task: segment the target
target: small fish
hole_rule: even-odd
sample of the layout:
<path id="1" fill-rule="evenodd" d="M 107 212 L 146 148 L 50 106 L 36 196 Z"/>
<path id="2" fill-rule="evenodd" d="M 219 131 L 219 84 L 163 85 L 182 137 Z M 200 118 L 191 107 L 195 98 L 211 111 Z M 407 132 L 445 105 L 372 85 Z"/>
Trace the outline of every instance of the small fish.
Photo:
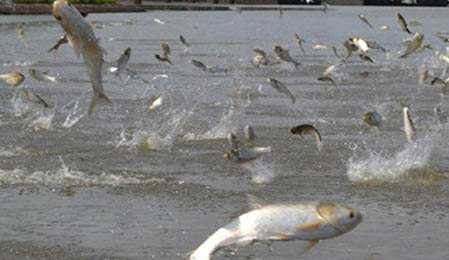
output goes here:
<path id="1" fill-rule="evenodd" d="M 190 45 L 185 39 L 182 35 L 179 35 L 179 39 L 181 43 L 187 47 L 190 47 Z"/>
<path id="2" fill-rule="evenodd" d="M 78 57 L 82 55 L 84 63 L 87 69 L 94 93 L 90 104 L 88 110 L 89 115 L 94 112 L 97 101 L 101 99 L 110 102 L 109 98 L 104 93 L 102 77 L 103 54 L 105 53 L 104 49 L 100 47 L 99 42 L 94 33 L 91 26 L 82 16 L 76 8 L 65 0 L 57 0 L 53 2 L 52 13 L 55 18 L 67 34 L 68 41 L 73 48 L 75 55 Z"/>
<path id="3" fill-rule="evenodd" d="M 286 86 L 286 85 L 273 78 L 269 78 L 268 77 L 267 82 L 269 82 L 273 88 L 282 93 L 288 95 L 291 99 L 293 104 L 294 102 L 295 104 L 296 99 L 295 97 L 289 90 Z"/>
<path id="4" fill-rule="evenodd" d="M 131 48 L 129 46 L 121 55 L 117 61 L 117 69 L 115 73 L 116 78 L 117 77 L 120 77 L 120 75 L 125 69 L 129 61 L 131 52 Z"/>
<path id="5" fill-rule="evenodd" d="M 353 51 L 357 51 L 358 48 L 352 43 L 348 40 L 347 40 L 343 42 L 343 45 L 345 48 L 346 49 L 345 60 L 349 60 L 348 59 L 352 54 Z"/>
<path id="6" fill-rule="evenodd" d="M 444 42 L 446 43 L 449 42 L 449 33 L 439 32 L 437 32 L 434 34 Z"/>
<path id="7" fill-rule="evenodd" d="M 422 25 L 421 24 L 419 21 L 414 20 L 410 22 L 409 25 L 413 27 L 417 27 Z"/>
<path id="8" fill-rule="evenodd" d="M 19 86 L 25 79 L 25 77 L 23 74 L 19 73 L 7 73 L 3 74 L 0 74 L 0 83 L 1 83 L 15 87 Z"/>
<path id="9" fill-rule="evenodd" d="M 383 25 L 379 28 L 383 31 L 387 31 L 390 30 L 390 27 L 387 25 Z"/>
<path id="10" fill-rule="evenodd" d="M 321 152 L 321 149 L 323 145 L 321 136 L 318 130 L 313 125 L 303 124 L 304 125 L 299 125 L 295 127 L 290 128 L 289 130 L 291 134 L 299 135 L 302 137 L 306 134 L 308 134 L 314 136 L 316 140 L 318 150 Z"/>
<path id="11" fill-rule="evenodd" d="M 26 90 L 21 90 L 19 91 L 20 95 L 26 99 L 26 100 L 34 103 L 39 104 L 45 107 L 45 108 L 49 108 L 53 107 L 51 106 L 43 99 L 38 95 L 34 93 L 30 90 L 28 89 L 24 89 Z"/>
<path id="12" fill-rule="evenodd" d="M 191 62 L 194 66 L 204 71 L 208 71 L 209 68 L 203 63 L 199 61 L 192 59 Z"/>
<path id="13" fill-rule="evenodd" d="M 382 118 L 380 114 L 375 111 L 371 111 L 366 113 L 362 116 L 362 120 L 367 124 L 375 128 L 378 135 L 380 134 L 380 133 L 379 129 L 382 124 Z"/>
<path id="14" fill-rule="evenodd" d="M 424 35 L 422 34 L 416 34 L 413 38 L 409 39 L 407 39 L 404 43 L 407 47 L 403 54 L 398 58 L 404 58 L 417 51 L 420 47 L 423 41 L 424 37 Z"/>
<path id="15" fill-rule="evenodd" d="M 57 43 L 52 47 L 47 51 L 49 52 L 55 51 L 56 52 L 61 45 L 68 43 L 67 34 L 63 35 L 65 36 L 61 36 Z"/>
<path id="16" fill-rule="evenodd" d="M 298 62 L 291 57 L 289 53 L 289 50 L 286 50 L 279 46 L 274 46 L 274 51 L 276 54 L 280 59 L 290 63 L 294 64 L 295 68 L 297 68 L 297 67 L 302 64 Z"/>
<path id="17" fill-rule="evenodd" d="M 404 129 L 406 136 L 406 137 L 409 142 L 413 142 L 412 141 L 416 132 L 416 130 L 412 121 L 410 117 L 409 108 L 405 106 L 403 107 L 404 125 Z"/>
<path id="18" fill-rule="evenodd" d="M 322 76 L 317 78 L 318 81 L 327 82 L 333 83 L 332 84 L 336 87 L 334 88 L 338 88 L 338 86 L 336 82 L 331 77 L 326 75 L 325 77 L 324 75 Z"/>
<path id="19" fill-rule="evenodd" d="M 169 56 L 171 50 L 170 49 L 169 45 L 168 44 L 164 42 L 164 43 L 161 44 L 161 47 L 163 51 L 163 55 L 164 57 L 168 57 L 168 54 Z"/>
<path id="20" fill-rule="evenodd" d="M 150 84 L 150 82 L 141 77 L 137 72 L 132 70 L 128 68 L 125 68 L 125 73 L 131 78 L 136 80 L 140 80 L 145 84 Z"/>
<path id="21" fill-rule="evenodd" d="M 244 128 L 244 133 L 246 141 L 250 143 L 254 141 L 256 137 L 254 130 L 251 125 L 246 125 Z"/>
<path id="22" fill-rule="evenodd" d="M 52 76 L 45 72 L 41 72 L 33 68 L 29 68 L 28 71 L 29 74 L 34 78 L 41 81 L 47 81 L 53 83 L 54 83 L 57 81 L 56 77 Z"/>
<path id="23" fill-rule="evenodd" d="M 327 46 L 320 44 L 313 44 L 312 47 L 313 50 L 327 50 L 328 48 Z"/>
<path id="24" fill-rule="evenodd" d="M 410 34 L 414 34 L 408 29 L 407 24 L 404 17 L 399 13 L 397 13 L 396 16 L 397 16 L 397 20 L 399 25 L 402 30 L 402 31 L 406 32 Z"/>
<path id="25" fill-rule="evenodd" d="M 332 49 L 334 54 L 337 59 L 341 60 L 341 58 L 337 51 L 336 47 L 334 46 L 332 46 Z"/>
<path id="26" fill-rule="evenodd" d="M 303 53 L 304 54 L 305 54 L 304 43 L 306 42 L 297 34 L 295 34 L 294 37 L 296 42 L 300 48 Z"/>
<path id="27" fill-rule="evenodd" d="M 448 64 L 446 65 L 449 65 L 449 56 L 442 54 L 439 55 L 439 60 L 444 61 Z"/>
<path id="28" fill-rule="evenodd" d="M 431 85 L 438 83 L 442 85 L 441 88 L 440 96 L 441 98 L 441 102 L 443 102 L 445 98 L 448 85 L 449 81 L 449 78 L 445 80 L 443 80 L 437 77 L 436 77 L 431 81 Z"/>
<path id="29" fill-rule="evenodd" d="M 375 63 L 374 62 L 368 55 L 361 53 L 360 52 L 359 57 L 363 60 L 371 63 Z"/>
<path id="30" fill-rule="evenodd" d="M 163 21 L 157 18 L 154 18 L 153 21 L 157 23 L 162 25 L 165 24 L 165 21 Z"/>
<path id="31" fill-rule="evenodd" d="M 160 61 L 163 62 L 167 62 L 171 65 L 173 65 L 169 58 L 165 56 L 160 56 L 159 54 L 155 54 L 155 58 Z"/>
<path id="32" fill-rule="evenodd" d="M 369 44 L 368 41 L 367 41 L 360 37 L 357 36 L 350 39 L 358 49 L 360 52 L 365 53 L 366 53 L 371 49 Z"/>
<path id="33" fill-rule="evenodd" d="M 232 149 L 224 154 L 224 158 L 228 160 L 233 160 L 239 163 L 242 163 L 252 161 L 258 158 L 267 153 L 271 153 L 271 148 L 272 147 L 269 146 L 265 147 L 241 147 L 237 149 Z"/>
<path id="34" fill-rule="evenodd" d="M 370 24 L 368 20 L 364 15 L 360 14 L 359 13 L 358 17 L 361 21 L 368 25 L 371 29 L 374 29 L 374 27 Z"/>
<path id="35" fill-rule="evenodd" d="M 17 26 L 18 38 L 21 42 L 22 41 L 26 48 L 28 45 L 28 44 L 26 40 L 25 41 L 24 33 L 23 29 L 22 24 L 18 24 Z"/>
<path id="36" fill-rule="evenodd" d="M 420 88 L 423 87 L 424 83 L 428 76 L 428 69 L 424 67 L 421 71 L 418 82 L 418 85 Z"/>
<path id="37" fill-rule="evenodd" d="M 262 65 L 268 65 L 269 63 L 266 53 L 262 50 L 258 48 L 256 48 L 252 50 L 257 53 L 252 59 L 251 62 L 255 67 L 259 68 L 261 64 Z"/>
<path id="38" fill-rule="evenodd" d="M 157 108 L 163 104 L 163 100 L 162 96 L 159 96 L 159 97 L 155 99 L 155 100 L 151 102 L 151 105 L 147 108 L 151 111 L 155 110 Z"/>
<path id="39" fill-rule="evenodd" d="M 301 253 L 305 253 L 321 240 L 328 239 L 339 236 L 352 230 L 362 221 L 362 216 L 357 210 L 338 204 L 323 202 L 288 202 L 275 204 L 269 203 L 253 195 L 248 195 L 249 203 L 251 210 L 215 232 L 189 255 L 189 260 L 209 260 L 212 254 L 219 249 L 230 245 L 247 246 L 257 242 L 261 242 L 270 243 L 274 241 L 283 241 L 304 240 L 309 242 L 307 247 Z"/>

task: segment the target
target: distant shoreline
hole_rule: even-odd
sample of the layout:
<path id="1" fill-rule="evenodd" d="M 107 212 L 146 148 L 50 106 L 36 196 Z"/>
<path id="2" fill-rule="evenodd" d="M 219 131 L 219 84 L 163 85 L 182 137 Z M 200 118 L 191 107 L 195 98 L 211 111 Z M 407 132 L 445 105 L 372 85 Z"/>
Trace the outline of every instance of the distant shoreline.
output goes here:
<path id="1" fill-rule="evenodd" d="M 83 13 L 103 13 L 126 12 L 143 12 L 145 11 L 144 7 L 140 5 L 128 4 L 122 4 L 75 4 L 76 8 Z M 20 15 L 29 14 L 35 15 L 42 14 L 51 14 L 52 4 L 16 4 L 10 5 L 0 4 L 0 14 Z"/>

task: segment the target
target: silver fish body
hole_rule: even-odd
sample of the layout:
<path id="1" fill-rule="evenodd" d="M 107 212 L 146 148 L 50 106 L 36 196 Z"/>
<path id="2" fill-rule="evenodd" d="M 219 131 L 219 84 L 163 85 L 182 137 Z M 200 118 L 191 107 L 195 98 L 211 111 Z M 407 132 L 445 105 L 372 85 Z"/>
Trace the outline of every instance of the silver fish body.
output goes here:
<path id="1" fill-rule="evenodd" d="M 292 103 L 295 103 L 296 99 L 296 98 L 290 91 L 286 86 L 286 85 L 273 78 L 268 78 L 267 80 L 273 88 L 282 93 L 289 96 L 292 101 Z"/>
<path id="2" fill-rule="evenodd" d="M 25 77 L 23 74 L 19 73 L 6 73 L 4 74 L 0 74 L 0 83 L 7 85 L 9 85 L 15 87 L 19 86 L 25 79 Z"/>
<path id="3" fill-rule="evenodd" d="M 409 108 L 407 107 L 403 107 L 404 125 L 404 130 L 406 137 L 406 139 L 410 142 L 412 142 L 415 134 L 416 132 L 416 130 L 412 121 L 410 117 Z"/>
<path id="4" fill-rule="evenodd" d="M 247 142 L 252 142 L 254 141 L 256 137 L 253 127 L 250 125 L 246 125 L 243 130 L 244 132 L 245 138 Z"/>
<path id="5" fill-rule="evenodd" d="M 259 204 L 252 210 L 240 216 L 235 220 L 215 232 L 204 242 L 190 254 L 189 260 L 209 260 L 212 254 L 219 249 L 231 245 L 246 246 L 256 242 L 286 241 L 299 240 L 311 241 L 310 248 L 320 240 L 329 239 L 343 234 L 355 228 L 362 221 L 362 216 L 358 211 L 342 205 L 323 202 L 291 202 L 293 203 L 266 204 Z"/>
<path id="6" fill-rule="evenodd" d="M 408 29 L 407 24 L 404 17 L 399 13 L 396 14 L 397 20 L 399 25 L 402 30 L 402 31 L 406 32 L 410 34 L 414 34 Z"/>
<path id="7" fill-rule="evenodd" d="M 29 68 L 28 71 L 29 74 L 34 78 L 41 81 L 45 81 L 49 82 L 54 83 L 57 81 L 56 77 L 49 75 L 48 73 L 39 71 L 33 68 Z"/>
<path id="8" fill-rule="evenodd" d="M 305 54 L 304 43 L 306 42 L 297 34 L 295 34 L 294 37 L 296 42 L 300 48 L 303 53 L 304 54 Z"/>
<path id="9" fill-rule="evenodd" d="M 371 29 L 375 29 L 374 28 L 367 19 L 364 15 L 360 14 L 359 13 L 358 17 L 361 21 L 368 25 Z"/>
<path id="10" fill-rule="evenodd" d="M 422 44 L 424 37 L 424 35 L 422 34 L 416 34 L 414 37 L 405 41 L 404 40 L 404 45 L 408 46 L 407 47 L 403 54 L 398 58 L 404 58 L 415 52 L 420 48 L 422 48 Z"/>
<path id="11" fill-rule="evenodd" d="M 93 87 L 94 93 L 88 110 L 88 114 L 92 114 L 94 112 L 96 104 L 99 99 L 103 99 L 110 102 L 109 98 L 105 95 L 103 87 L 102 76 L 103 55 L 104 51 L 99 45 L 96 37 L 90 25 L 82 16 L 76 8 L 69 4 L 64 0 L 56 0 L 53 4 L 52 13 L 67 34 L 68 41 L 72 46 L 77 57 L 81 55 L 88 71 L 89 77 Z"/>
<path id="12" fill-rule="evenodd" d="M 300 65 L 302 64 L 298 62 L 291 57 L 289 53 L 289 50 L 286 50 L 279 46 L 274 46 L 274 51 L 279 58 L 284 61 L 292 63 L 295 67 L 296 68 Z"/>
<path id="13" fill-rule="evenodd" d="M 129 61 L 131 53 L 131 48 L 128 47 L 121 55 L 118 60 L 117 63 L 117 70 L 115 74 L 118 77 L 120 77 L 120 75 L 125 69 Z"/>
<path id="14" fill-rule="evenodd" d="M 187 47 L 190 47 L 190 45 L 185 39 L 182 35 L 179 35 L 179 39 L 181 43 Z"/>

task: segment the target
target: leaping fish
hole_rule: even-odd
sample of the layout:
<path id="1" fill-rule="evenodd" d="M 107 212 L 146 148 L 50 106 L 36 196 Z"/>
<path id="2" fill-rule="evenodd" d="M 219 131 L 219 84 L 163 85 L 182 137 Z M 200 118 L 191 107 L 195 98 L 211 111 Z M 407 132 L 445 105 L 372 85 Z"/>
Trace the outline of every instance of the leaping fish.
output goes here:
<path id="1" fill-rule="evenodd" d="M 19 73 L 7 73 L 3 74 L 0 74 L 0 83 L 8 85 L 15 87 L 19 86 L 25 79 L 25 77 L 23 74 Z"/>
<path id="2" fill-rule="evenodd" d="M 409 142 L 412 142 L 415 134 L 416 132 L 413 122 L 410 117 L 410 115 L 409 108 L 406 106 L 403 107 L 404 125 L 404 130 L 406 137 Z"/>
<path id="3" fill-rule="evenodd" d="M 297 34 L 294 34 L 294 37 L 296 42 L 300 48 L 303 53 L 304 55 L 305 53 L 304 45 L 305 41 Z"/>
<path id="4" fill-rule="evenodd" d="M 121 55 L 117 61 L 117 69 L 115 73 L 116 78 L 117 77 L 120 77 L 120 75 L 125 69 L 129 61 L 131 52 L 131 48 L 129 46 Z"/>
<path id="5" fill-rule="evenodd" d="M 302 137 L 306 134 L 308 134 L 314 136 L 316 140 L 318 150 L 321 152 L 321 149 L 323 145 L 321 136 L 318 130 L 312 125 L 307 124 L 303 124 L 295 127 L 290 128 L 289 130 L 291 134 L 299 135 Z"/>
<path id="6" fill-rule="evenodd" d="M 247 246 L 255 242 L 264 242 L 302 240 L 309 241 L 308 245 L 301 253 L 305 253 L 321 240 L 328 239 L 344 234 L 355 228 L 362 220 L 362 216 L 357 210 L 338 204 L 323 202 L 289 202 L 274 204 L 269 203 L 253 195 L 248 195 L 249 204 L 252 210 L 240 216 L 230 223 L 214 232 L 211 236 L 190 254 L 189 260 L 209 260 L 212 254 L 219 249 L 230 245 Z"/>
<path id="7" fill-rule="evenodd" d="M 248 162 L 254 160 L 258 158 L 264 154 L 272 152 L 271 151 L 271 146 L 266 146 L 268 147 L 241 147 L 237 149 L 232 149 L 224 154 L 224 158 L 228 159 L 229 160 L 233 160 L 240 163 Z"/>
<path id="8" fill-rule="evenodd" d="M 295 104 L 296 98 L 289 90 L 286 86 L 286 85 L 273 78 L 268 78 L 267 80 L 273 88 L 282 93 L 289 96 L 291 99 L 293 104 L 294 102 Z"/>
<path id="9" fill-rule="evenodd" d="M 361 21 L 368 25 L 371 29 L 374 29 L 374 27 L 370 24 L 368 20 L 364 15 L 360 14 L 359 13 L 358 17 Z"/>
<path id="10" fill-rule="evenodd" d="M 190 47 L 190 45 L 185 39 L 182 35 L 179 35 L 179 39 L 181 43 L 187 47 Z"/>
<path id="11" fill-rule="evenodd" d="M 293 64 L 294 64 L 295 68 L 302 64 L 298 62 L 291 57 L 289 53 L 289 50 L 286 50 L 279 46 L 274 46 L 274 51 L 280 59 L 285 60 L 283 61 L 289 62 Z"/>
<path id="12" fill-rule="evenodd" d="M 61 45 L 68 43 L 67 34 L 64 34 L 66 35 L 60 37 L 60 38 L 55 45 L 51 47 L 48 51 L 49 52 L 54 51 L 56 52 Z"/>
<path id="13" fill-rule="evenodd" d="M 254 141 L 256 137 L 253 127 L 250 125 L 246 125 L 244 128 L 244 132 L 245 138 L 248 143 L 250 143 Z"/>
<path id="14" fill-rule="evenodd" d="M 405 40 L 404 43 L 407 47 L 403 54 L 398 58 L 404 58 L 415 52 L 420 48 L 424 38 L 424 35 L 422 34 L 416 34 L 413 38 Z"/>
<path id="15" fill-rule="evenodd" d="M 94 112 L 97 101 L 101 99 L 111 102 L 104 92 L 102 78 L 102 72 L 103 56 L 104 50 L 99 46 L 98 41 L 89 23 L 86 21 L 75 7 L 71 5 L 65 0 L 56 0 L 53 4 L 52 13 L 67 34 L 68 40 L 78 58 L 81 54 L 84 62 L 87 68 L 91 83 L 92 83 L 94 94 L 88 110 L 88 114 L 92 114 Z"/>
<path id="16" fill-rule="evenodd" d="M 414 34 L 408 29 L 407 24 L 404 17 L 399 13 L 397 13 L 396 16 L 397 16 L 397 20 L 399 25 L 402 30 L 402 31 L 406 32 L 410 34 Z"/>
<path id="17" fill-rule="evenodd" d="M 41 81 L 47 81 L 53 83 L 54 83 L 57 81 L 56 77 L 49 75 L 48 73 L 39 71 L 33 68 L 29 68 L 28 71 L 29 74 L 34 78 Z"/>

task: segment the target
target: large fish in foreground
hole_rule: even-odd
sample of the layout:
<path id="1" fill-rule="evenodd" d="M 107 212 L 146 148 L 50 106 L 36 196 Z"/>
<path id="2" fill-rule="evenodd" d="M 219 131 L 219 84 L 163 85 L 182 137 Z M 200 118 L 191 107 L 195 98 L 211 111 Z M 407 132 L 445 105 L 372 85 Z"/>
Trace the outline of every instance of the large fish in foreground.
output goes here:
<path id="1" fill-rule="evenodd" d="M 56 0 L 53 4 L 52 13 L 67 34 L 67 37 L 77 57 L 81 54 L 84 62 L 87 68 L 91 83 L 92 83 L 94 94 L 87 113 L 91 114 L 94 112 L 96 103 L 100 98 L 110 102 L 109 98 L 105 95 L 102 80 L 102 72 L 103 56 L 104 50 L 100 47 L 97 39 L 89 23 L 84 20 L 84 19 L 77 9 L 71 5 L 65 0 Z"/>
<path id="2" fill-rule="evenodd" d="M 301 203 L 297 202 L 273 204 L 268 203 L 252 195 L 248 195 L 250 205 L 252 210 L 242 215 L 224 227 L 220 228 L 188 256 L 190 260 L 209 260 L 212 254 L 219 249 L 231 245 L 245 246 L 250 245 L 255 242 L 260 242 L 269 243 L 273 241 L 283 241 L 302 240 L 309 241 L 309 246 L 303 251 L 305 252 L 321 240 L 328 239 L 341 235 L 355 228 L 362 221 L 362 216 L 358 211 L 342 205 L 323 202 L 309 202 Z"/>

